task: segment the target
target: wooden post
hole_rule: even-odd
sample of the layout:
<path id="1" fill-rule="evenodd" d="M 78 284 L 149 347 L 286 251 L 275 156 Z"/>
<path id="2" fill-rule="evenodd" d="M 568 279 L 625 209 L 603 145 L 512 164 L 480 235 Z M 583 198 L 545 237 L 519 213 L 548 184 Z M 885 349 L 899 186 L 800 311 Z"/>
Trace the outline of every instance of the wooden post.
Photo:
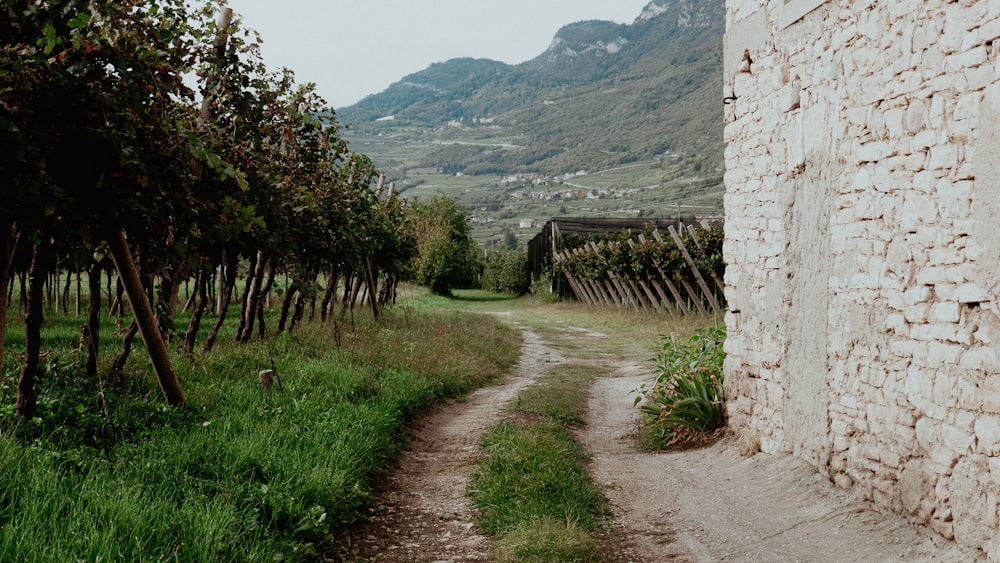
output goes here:
<path id="1" fill-rule="evenodd" d="M 160 386 L 168 403 L 174 406 L 183 406 L 186 402 L 170 360 L 166 345 L 160 332 L 148 298 L 136 268 L 123 231 L 118 231 L 109 242 L 109 248 L 120 277 L 125 288 L 125 293 L 138 325 L 139 331 L 147 350 Z"/>
<path id="2" fill-rule="evenodd" d="M 680 280 L 682 285 L 685 289 L 694 304 L 702 315 L 708 316 L 708 311 L 705 307 L 702 299 L 688 281 L 681 277 Z"/>
<path id="3" fill-rule="evenodd" d="M 635 307 L 637 310 L 641 308 L 639 301 L 629 288 L 627 283 L 623 282 L 620 276 L 615 272 L 611 270 L 609 265 L 608 271 L 610 279 L 619 290 L 623 298 L 622 305 Z M 600 248 L 596 244 L 594 248 Z M 605 246 L 602 242 L 600 246 Z"/>
<path id="4" fill-rule="evenodd" d="M 708 287 L 697 266 L 694 262 L 674 227 L 670 224 L 668 231 L 672 237 L 675 243 L 680 250 L 705 297 L 717 315 L 722 315 L 722 310 L 715 296 Z M 658 231 L 654 231 L 654 236 L 661 240 Z M 692 295 L 697 300 L 697 296 Z"/>
<path id="5" fill-rule="evenodd" d="M 551 228 L 551 250 L 553 258 L 551 262 L 554 264 L 554 257 L 558 249 L 557 238 L 558 232 L 558 228 L 555 220 L 553 218 L 550 222 Z M 557 278 L 553 269 L 552 280 L 550 286 L 550 293 L 557 293 L 556 280 Z"/>
<path id="6" fill-rule="evenodd" d="M 225 57 L 225 51 L 228 41 L 228 29 L 232 23 L 233 15 L 233 10 L 228 7 L 223 7 L 218 16 L 216 36 L 213 43 L 215 60 L 217 64 L 221 64 Z M 206 80 L 206 95 L 203 97 L 200 109 L 200 120 L 207 121 L 211 116 L 211 91 L 217 83 L 218 78 L 214 73 L 210 73 Z M 200 176 L 200 170 L 198 170 L 196 175 Z"/>
<path id="7" fill-rule="evenodd" d="M 654 288 L 661 299 L 663 305 L 669 313 L 674 314 L 680 313 L 683 314 L 683 310 L 676 303 L 672 303 L 667 296 L 658 282 L 654 279 L 650 278 L 649 282 Z"/>
<path id="8" fill-rule="evenodd" d="M 569 272 L 564 273 L 569 283 L 572 291 L 579 301 L 583 302 L 589 306 L 594 304 L 590 300 L 589 296 L 584 292 L 579 284 Z M 555 252 L 553 256 L 553 264 L 554 266 L 565 260 L 562 252 Z"/>
<path id="9" fill-rule="evenodd" d="M 690 310 L 679 291 L 662 269 L 657 264 L 657 271 L 660 275 L 660 279 L 667 287 L 674 299 L 674 303 L 680 312 L 686 315 L 692 314 Z M 666 302 L 666 298 L 663 294 L 663 291 L 659 284 L 654 281 L 654 285 Z M 640 241 L 646 241 L 644 235 L 640 234 L 639 237 Z M 664 245 L 663 240 L 657 237 L 657 241 Z"/>
<path id="10" fill-rule="evenodd" d="M 638 284 L 643 290 L 651 305 L 657 309 L 660 313 L 664 310 L 661 306 L 658 299 L 652 293 L 645 281 L 641 279 L 638 279 Z M 628 239 L 627 242 L 631 249 L 636 249 L 636 243 L 632 239 Z"/>
<path id="11" fill-rule="evenodd" d="M 580 283 L 587 290 L 595 305 L 610 305 L 611 302 L 600 288 L 600 286 L 596 284 L 596 280 L 586 280 Z M 567 256 L 571 254 L 577 256 L 586 254 L 587 250 L 578 248 L 571 251 L 566 251 Z"/>
<path id="12" fill-rule="evenodd" d="M 579 291 L 582 295 L 587 304 L 593 306 L 601 304 L 593 294 L 588 285 L 584 282 L 582 282 L 567 274 L 567 278 L 570 282 L 571 286 L 575 286 L 575 291 Z"/>
<path id="13" fill-rule="evenodd" d="M 604 282 L 604 284 L 609 291 L 617 305 L 627 307 L 629 304 L 629 299 L 624 290 L 615 278 L 614 279 L 613 273 L 608 270 L 608 275 Z M 598 244 L 592 241 L 589 244 L 591 252 L 600 255 L 600 248 Z"/>

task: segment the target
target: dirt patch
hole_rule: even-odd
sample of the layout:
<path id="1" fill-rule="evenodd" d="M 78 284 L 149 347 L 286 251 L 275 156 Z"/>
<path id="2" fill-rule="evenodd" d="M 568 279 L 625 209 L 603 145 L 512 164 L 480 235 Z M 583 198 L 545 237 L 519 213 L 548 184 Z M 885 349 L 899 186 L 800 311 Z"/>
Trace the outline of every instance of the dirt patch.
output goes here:
<path id="1" fill-rule="evenodd" d="M 569 361 L 605 365 L 607 375 L 594 382 L 588 408 L 587 426 L 577 431 L 578 438 L 593 457 L 589 465 L 593 477 L 612 503 L 614 529 L 603 536 L 607 561 L 919 561 L 970 561 L 956 546 L 895 516 L 885 515 L 836 488 L 806 464 L 787 455 L 739 456 L 739 441 L 732 436 L 705 448 L 672 453 L 645 453 L 636 449 L 635 426 L 638 413 L 631 391 L 653 378 L 650 366 L 602 353 L 598 361 L 578 341 L 583 331 L 552 327 L 544 333 L 555 334 L 548 343 L 532 330 L 525 330 L 521 364 L 506 384 L 476 391 L 464 402 L 450 404 L 422 422 L 410 449 L 387 479 L 385 491 L 371 514 L 371 523 L 355 532 L 346 559 L 390 562 L 487 561 L 491 551 L 488 538 L 480 534 L 474 522 L 475 511 L 465 494 L 482 435 L 502 419 L 505 405 L 553 365 Z M 582 334 L 583 339 L 599 338 L 596 333 Z"/>

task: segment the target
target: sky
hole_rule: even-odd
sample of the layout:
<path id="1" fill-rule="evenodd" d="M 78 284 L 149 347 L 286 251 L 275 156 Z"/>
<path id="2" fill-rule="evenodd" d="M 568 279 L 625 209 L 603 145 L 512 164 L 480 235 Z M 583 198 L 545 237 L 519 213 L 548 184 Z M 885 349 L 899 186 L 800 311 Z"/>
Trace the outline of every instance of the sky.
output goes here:
<path id="1" fill-rule="evenodd" d="M 245 25 L 259 32 L 263 40 L 262 53 L 268 67 L 276 70 L 285 67 L 292 69 L 299 83 L 315 82 L 320 94 L 336 108 L 352 105 L 367 95 L 380 92 L 406 75 L 425 69 L 433 63 L 460 57 L 487 58 L 513 64 L 532 59 L 546 50 L 558 30 L 566 24 L 595 19 L 631 24 L 651 0 L 229 0 L 229 6 L 242 17 Z"/>

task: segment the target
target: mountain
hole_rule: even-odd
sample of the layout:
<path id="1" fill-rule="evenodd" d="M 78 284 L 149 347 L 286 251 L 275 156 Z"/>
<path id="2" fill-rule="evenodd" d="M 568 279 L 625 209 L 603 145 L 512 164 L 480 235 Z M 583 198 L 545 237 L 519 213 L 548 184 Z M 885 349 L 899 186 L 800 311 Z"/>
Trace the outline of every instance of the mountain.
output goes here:
<path id="1" fill-rule="evenodd" d="M 351 106 L 338 110 L 341 121 L 352 125 L 351 134 L 433 138 L 438 144 L 426 154 L 422 164 L 467 174 L 523 172 L 557 173 L 581 169 L 600 169 L 669 154 L 687 165 L 689 175 L 722 167 L 722 37 L 725 17 L 724 0 L 652 0 L 631 25 L 594 20 L 574 23 L 560 29 L 547 50 L 532 60 L 516 65 L 481 59 L 455 59 L 428 67 Z M 502 146 L 448 142 L 465 134 L 516 140 Z"/>

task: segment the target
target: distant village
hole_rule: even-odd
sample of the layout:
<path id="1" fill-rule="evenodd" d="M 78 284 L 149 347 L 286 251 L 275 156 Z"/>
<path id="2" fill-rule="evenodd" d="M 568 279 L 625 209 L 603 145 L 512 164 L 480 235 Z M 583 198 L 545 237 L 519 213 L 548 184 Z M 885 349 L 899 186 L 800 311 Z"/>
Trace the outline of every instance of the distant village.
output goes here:
<path id="1" fill-rule="evenodd" d="M 548 176 L 538 173 L 526 173 L 506 175 L 500 180 L 499 184 L 508 188 L 504 197 L 511 201 L 524 201 L 528 200 L 549 201 L 589 200 L 605 199 L 609 197 L 609 190 L 594 188 L 583 188 L 573 185 L 571 180 L 589 174 L 585 169 L 574 172 L 553 176 Z M 538 227 L 537 221 L 528 219 L 520 220 L 519 229 L 533 229 Z M 492 223 L 495 219 L 491 217 L 474 215 L 469 218 L 472 223 Z M 557 186 L 563 189 L 551 189 Z"/>

